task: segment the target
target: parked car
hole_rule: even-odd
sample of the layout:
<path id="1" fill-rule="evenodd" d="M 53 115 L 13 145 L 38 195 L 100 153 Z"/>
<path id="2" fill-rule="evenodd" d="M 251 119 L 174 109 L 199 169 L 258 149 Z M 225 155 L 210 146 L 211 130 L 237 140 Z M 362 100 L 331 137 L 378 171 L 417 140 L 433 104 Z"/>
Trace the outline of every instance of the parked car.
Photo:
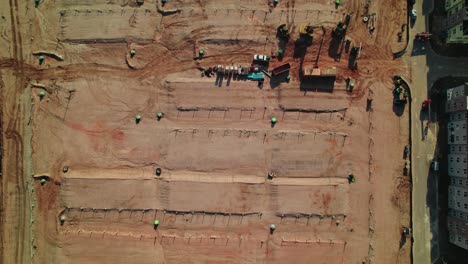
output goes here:
<path id="1" fill-rule="evenodd" d="M 410 17 L 413 22 L 416 20 L 417 15 L 417 11 L 414 9 L 413 9 L 410 14 Z"/>

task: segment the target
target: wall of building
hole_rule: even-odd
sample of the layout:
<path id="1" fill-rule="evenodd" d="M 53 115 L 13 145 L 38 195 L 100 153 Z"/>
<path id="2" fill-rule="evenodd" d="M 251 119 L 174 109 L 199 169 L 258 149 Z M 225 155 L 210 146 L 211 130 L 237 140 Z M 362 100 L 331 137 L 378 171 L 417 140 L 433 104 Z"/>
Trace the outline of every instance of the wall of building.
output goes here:
<path id="1" fill-rule="evenodd" d="M 462 236 L 458 235 L 458 233 L 454 232 L 449 232 L 449 242 L 463 248 L 468 250 L 468 239 L 466 239 Z"/>
<path id="2" fill-rule="evenodd" d="M 459 20 L 458 23 L 452 26 L 447 29 L 447 42 L 450 43 L 468 43 L 468 35 L 464 34 L 465 30 L 466 31 L 465 27 L 466 25 L 467 24 L 462 21 L 464 20 Z"/>
<path id="3" fill-rule="evenodd" d="M 461 134 L 456 135 L 454 132 L 452 135 L 451 131 L 449 131 L 448 136 L 448 143 L 449 145 L 456 144 L 467 144 L 467 138 L 466 133 L 464 134 L 462 133 L 464 132 L 460 131 Z"/>
<path id="4" fill-rule="evenodd" d="M 468 17 L 468 13 L 466 9 L 468 5 L 468 0 L 446 0 L 445 5 L 446 17 L 442 25 L 442 28 L 447 31 L 447 38 L 446 42 L 451 43 L 468 43 L 468 37 L 467 30 L 468 22 L 467 24 Z"/>
<path id="5" fill-rule="evenodd" d="M 461 112 L 457 112 L 449 113 L 449 122 L 451 122 L 463 120 L 467 120 L 468 118 L 468 111 L 459 111 Z"/>
<path id="6" fill-rule="evenodd" d="M 461 97 L 453 99 L 449 101 L 447 101 L 446 106 L 446 112 L 448 113 L 460 111 L 468 110 L 467 105 L 467 97 L 465 96 L 466 97 Z"/>
<path id="7" fill-rule="evenodd" d="M 445 10 L 448 11 L 458 5 L 462 4 L 465 1 L 463 0 L 445 0 Z"/>
<path id="8" fill-rule="evenodd" d="M 457 218 L 448 217 L 447 220 L 448 228 L 449 232 L 453 232 L 456 233 L 464 238 L 468 239 L 468 225 L 466 225 L 465 221 L 463 221 Z"/>
<path id="9" fill-rule="evenodd" d="M 468 95 L 467 92 L 466 85 L 461 85 L 459 86 L 447 89 L 446 96 L 447 94 L 447 101 L 449 101 L 457 98 L 466 96 Z"/>
<path id="10" fill-rule="evenodd" d="M 453 209 L 449 209 L 448 212 L 448 216 L 453 217 L 451 218 L 456 218 L 460 220 L 468 222 L 468 213 L 465 213 L 461 211 L 458 211 Z"/>
<path id="11" fill-rule="evenodd" d="M 456 232 L 450 232 L 449 230 L 449 242 L 463 248 L 468 250 L 468 239 L 460 235 Z"/>
<path id="12" fill-rule="evenodd" d="M 449 149 L 449 154 L 468 154 L 468 145 L 464 144 L 466 145 L 461 144 L 457 145 L 455 144 L 451 144 L 453 145 L 449 145 L 448 151 Z"/>
<path id="13" fill-rule="evenodd" d="M 467 120 L 465 119 L 466 120 L 450 121 L 449 121 L 447 125 L 449 129 L 449 131 L 453 132 L 457 135 L 466 135 L 467 131 Z"/>
<path id="14" fill-rule="evenodd" d="M 468 178 L 468 165 L 467 161 L 468 159 L 467 155 L 459 154 L 449 154 L 448 157 L 448 175 L 451 176 L 457 177 Z"/>
<path id="15" fill-rule="evenodd" d="M 468 178 L 460 177 L 450 177 L 450 185 L 456 185 L 454 186 L 464 187 L 468 188 Z"/>
<path id="16" fill-rule="evenodd" d="M 468 213 L 468 191 L 466 188 L 455 186 L 450 185 L 449 187 L 448 194 L 449 208 L 464 212 L 464 213 Z"/>

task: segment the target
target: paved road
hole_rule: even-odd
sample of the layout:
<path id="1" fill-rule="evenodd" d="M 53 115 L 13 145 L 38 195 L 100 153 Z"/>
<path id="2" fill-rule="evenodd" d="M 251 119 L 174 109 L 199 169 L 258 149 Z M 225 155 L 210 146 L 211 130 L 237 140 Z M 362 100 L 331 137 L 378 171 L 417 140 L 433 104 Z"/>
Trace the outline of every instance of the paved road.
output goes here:
<path id="1" fill-rule="evenodd" d="M 413 263 L 433 263 L 439 258 L 438 235 L 438 213 L 437 200 L 438 186 L 437 175 L 430 173 L 429 168 L 430 160 L 434 157 L 437 129 L 436 124 L 431 125 L 425 140 L 422 132 L 427 122 L 421 121 L 420 114 L 421 104 L 427 97 L 428 91 L 437 79 L 447 76 L 468 76 L 468 58 L 461 58 L 445 57 L 438 55 L 431 49 L 429 44 L 410 41 L 408 49 L 410 55 L 412 88 L 412 130 L 411 134 L 412 140 L 412 157 L 413 197 L 412 201 L 413 217 L 413 235 L 414 239 L 413 250 Z M 413 36 L 418 32 L 429 31 L 427 15 L 432 11 L 433 7 L 432 1 L 417 0 L 414 7 L 419 15 L 415 24 L 409 35 Z"/>

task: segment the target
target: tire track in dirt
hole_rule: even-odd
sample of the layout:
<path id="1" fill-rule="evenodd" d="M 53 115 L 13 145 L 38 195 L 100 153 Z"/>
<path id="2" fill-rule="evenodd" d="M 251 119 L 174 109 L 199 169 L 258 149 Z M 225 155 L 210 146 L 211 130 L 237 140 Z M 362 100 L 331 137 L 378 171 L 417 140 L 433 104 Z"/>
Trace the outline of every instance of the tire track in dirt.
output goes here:
<path id="1" fill-rule="evenodd" d="M 3 107 L 0 107 L 0 198 L 3 202 L 0 202 L 0 252 L 0 260 L 3 260 L 3 253 L 4 249 L 3 244 L 3 238 L 4 234 L 3 229 L 4 218 L 3 215 L 4 211 L 3 204 L 4 200 L 3 193 L 4 195 L 3 188 L 3 173 L 2 160 L 4 156 L 3 147 L 4 146 L 3 141 Z M 3 94 L 4 83 L 2 79 L 0 77 L 0 95 Z M 4 101 L 2 96 L 0 96 L 0 105 L 4 105 Z"/>
<path id="2" fill-rule="evenodd" d="M 16 99 L 19 98 L 23 90 L 24 77 L 23 60 L 23 51 L 18 10 L 19 5 L 17 0 L 9 0 L 13 50 L 14 64 L 14 70 L 16 74 L 15 85 L 13 90 L 13 94 L 10 98 L 14 99 L 11 111 L 12 115 L 8 121 L 7 128 L 5 135 L 6 139 L 12 139 L 15 150 L 15 162 L 13 163 L 15 168 L 15 177 L 9 177 L 8 181 L 13 182 L 17 185 L 16 192 L 13 199 L 13 204 L 17 206 L 11 208 L 17 210 L 17 221 L 15 254 L 14 255 L 15 260 L 14 263 L 23 263 L 24 248 L 23 244 L 25 240 L 25 219 L 26 215 L 25 210 L 27 204 L 25 192 L 26 190 L 24 182 L 23 159 L 23 145 L 22 138 L 18 130 L 21 130 L 21 116 L 20 102 L 16 102 Z"/>

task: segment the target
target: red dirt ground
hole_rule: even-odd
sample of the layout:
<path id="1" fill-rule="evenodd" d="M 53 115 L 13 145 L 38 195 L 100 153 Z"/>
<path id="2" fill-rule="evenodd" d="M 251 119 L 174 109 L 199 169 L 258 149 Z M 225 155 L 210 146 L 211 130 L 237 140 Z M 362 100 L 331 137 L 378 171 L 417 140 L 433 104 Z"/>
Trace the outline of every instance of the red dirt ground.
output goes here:
<path id="1" fill-rule="evenodd" d="M 217 1 L 173 0 L 163 7 L 155 0 L 145 0 L 141 6 L 132 0 L 61 0 L 41 2 L 38 8 L 11 0 L 9 4 L 0 4 L 21 22 L 5 26 L 6 30 L 21 29 L 14 41 L 7 33 L 8 47 L 22 48 L 22 57 L 2 54 L 1 69 L 4 123 L 14 120 L 22 136 L 25 179 L 14 182 L 4 175 L 3 193 L 12 192 L 3 205 L 10 216 L 4 223 L 3 263 L 23 263 L 20 259 L 40 263 L 410 263 L 411 242 L 400 247 L 401 227 L 409 225 L 409 189 L 403 171 L 402 151 L 408 140 L 408 118 L 406 113 L 398 117 L 392 110 L 392 75 L 408 73 L 406 65 L 391 59 L 398 32 L 405 20 L 405 4 L 398 1 L 372 1 L 368 13 L 377 13 L 376 29 L 371 37 L 363 21 L 364 1 L 350 0 L 335 10 L 334 1 L 284 0 L 275 8 L 270 8 L 267 1 Z M 277 50 L 276 27 L 285 22 L 293 32 L 282 61 L 291 63 L 291 80 L 277 85 L 267 80 L 261 90 L 255 81 L 227 79 L 215 84 L 216 77 L 201 77 L 198 68 L 219 65 L 250 65 L 254 54 L 274 54 Z M 300 59 L 292 57 L 299 26 L 308 23 L 326 28 L 326 33 L 318 63 L 319 67 L 337 67 L 338 76 L 332 90 L 308 90 L 299 77 Z M 343 52 L 339 60 L 329 57 L 331 30 L 348 12 L 352 15 L 346 38 L 363 47 L 356 72 L 348 69 L 349 53 Z M 304 65 L 313 65 L 319 51 L 320 30 L 315 29 L 313 42 L 304 58 Z M 3 126 L 6 151 L 14 149 L 11 134 Z M 207 56 L 201 60 L 193 60 L 194 46 L 203 47 Z M 14 233 L 10 228 L 19 218 L 26 233 Z M 352 93 L 346 91 L 345 78 L 350 76 L 357 87 Z M 3 160 L 5 172 L 17 164 L 10 155 Z M 373 94 L 373 111 L 365 110 L 368 94 Z M 45 61 L 39 66 L 37 53 L 45 54 Z M 356 175 L 356 183 L 348 184 L 348 174 Z M 269 69 L 282 63 L 273 57 Z M 279 123 L 271 127 L 270 117 L 278 117 Z M 156 113 L 162 111 L 166 115 L 159 122 Z M 139 125 L 134 121 L 137 114 L 143 116 Z M 37 95 L 40 91 L 47 91 L 42 101 Z M 156 230 L 152 224 L 156 218 L 161 222 Z M 17 191 L 14 186 L 24 186 L 31 189 Z M 155 168 L 162 168 L 161 176 L 155 176 Z M 270 234 L 269 225 L 276 224 L 276 230 Z M 137 50 L 134 58 L 129 55 L 130 49 Z M 43 185 L 38 181 L 43 177 L 49 180 Z M 24 245 L 8 243 L 23 240 Z M 23 112 L 14 112 L 19 105 Z"/>

